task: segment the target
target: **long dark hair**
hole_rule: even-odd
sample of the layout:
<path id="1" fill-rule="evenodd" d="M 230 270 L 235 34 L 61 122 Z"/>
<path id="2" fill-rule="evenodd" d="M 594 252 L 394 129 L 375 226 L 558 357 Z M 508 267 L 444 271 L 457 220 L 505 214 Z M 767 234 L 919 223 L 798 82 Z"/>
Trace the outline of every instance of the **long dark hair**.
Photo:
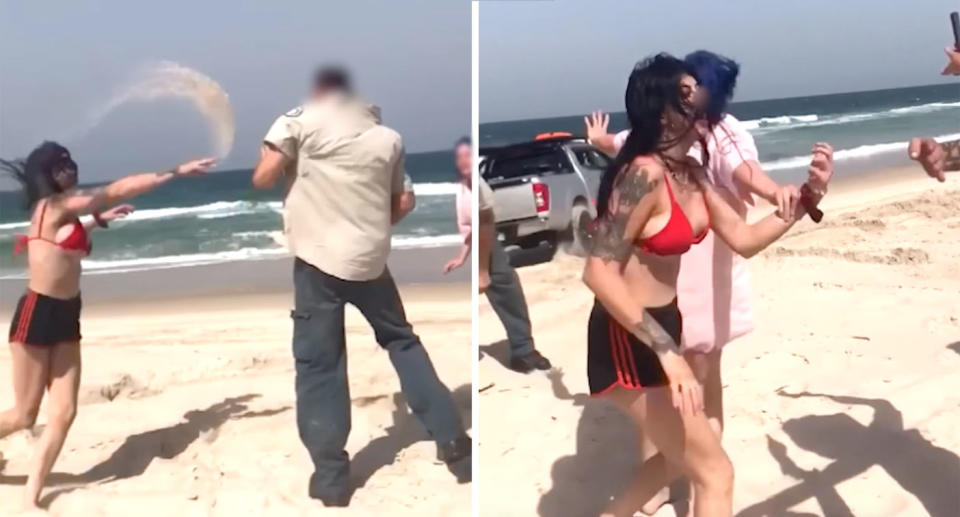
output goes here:
<path id="1" fill-rule="evenodd" d="M 601 217 L 607 214 L 609 201 L 616 179 L 625 165 L 633 161 L 637 156 L 651 154 L 669 147 L 676 142 L 662 142 L 663 128 L 661 117 L 667 108 L 671 108 L 692 121 L 695 116 L 694 110 L 683 102 L 680 81 L 684 75 L 697 76 L 685 62 L 665 53 L 661 53 L 637 63 L 630 75 L 625 94 L 625 106 L 631 129 L 625 143 L 616 157 L 604 173 L 600 183 L 597 202 L 597 214 Z"/>
<path id="2" fill-rule="evenodd" d="M 29 210 L 40 200 L 63 191 L 54 178 L 54 171 L 62 166 L 77 171 L 77 165 L 72 159 L 68 150 L 61 145 L 50 141 L 45 141 L 31 152 L 25 160 L 21 159 L 12 161 L 0 159 L 0 169 L 8 174 L 21 184 L 23 193 L 25 199 L 24 208 Z"/>

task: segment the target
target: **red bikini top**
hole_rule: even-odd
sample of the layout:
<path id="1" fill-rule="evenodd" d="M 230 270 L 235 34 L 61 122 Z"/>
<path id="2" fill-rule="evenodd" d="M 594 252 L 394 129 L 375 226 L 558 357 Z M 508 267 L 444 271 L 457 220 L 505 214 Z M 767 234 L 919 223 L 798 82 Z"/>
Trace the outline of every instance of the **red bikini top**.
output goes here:
<path id="1" fill-rule="evenodd" d="M 33 240 L 41 240 L 55 245 L 67 250 L 76 251 L 83 251 L 86 256 L 90 254 L 92 247 L 86 229 L 78 217 L 73 223 L 71 233 L 64 239 L 60 241 L 45 238 L 40 235 L 47 206 L 46 202 L 44 202 L 37 228 L 38 228 L 37 235 L 33 236 L 23 235 L 18 235 L 14 249 L 14 256 L 26 250 L 29 242 Z"/>
<path id="2" fill-rule="evenodd" d="M 683 254 L 694 244 L 700 243 L 706 236 L 709 230 L 709 209 L 708 213 L 708 224 L 700 236 L 694 236 L 692 227 L 674 196 L 669 179 L 663 178 L 666 183 L 670 199 L 671 212 L 667 224 L 657 233 L 641 241 L 643 251 L 661 256 Z"/>

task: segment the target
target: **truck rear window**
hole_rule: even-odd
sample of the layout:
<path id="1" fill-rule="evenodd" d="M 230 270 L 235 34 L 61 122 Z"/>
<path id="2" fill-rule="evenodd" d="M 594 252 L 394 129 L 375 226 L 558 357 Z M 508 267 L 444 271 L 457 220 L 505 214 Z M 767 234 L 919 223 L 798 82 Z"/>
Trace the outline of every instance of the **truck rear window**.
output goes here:
<path id="1" fill-rule="evenodd" d="M 573 172 L 567 159 L 563 152 L 558 149 L 542 149 L 533 149 L 523 152 L 505 153 L 488 162 L 486 167 L 481 167 L 481 173 L 485 179 L 510 179 L 528 176 L 540 176 L 554 174 L 560 174 Z"/>
<path id="2" fill-rule="evenodd" d="M 593 148 L 587 147 L 571 148 L 571 150 L 574 156 L 580 166 L 586 168 L 603 171 L 610 165 L 611 161 L 609 157 Z"/>

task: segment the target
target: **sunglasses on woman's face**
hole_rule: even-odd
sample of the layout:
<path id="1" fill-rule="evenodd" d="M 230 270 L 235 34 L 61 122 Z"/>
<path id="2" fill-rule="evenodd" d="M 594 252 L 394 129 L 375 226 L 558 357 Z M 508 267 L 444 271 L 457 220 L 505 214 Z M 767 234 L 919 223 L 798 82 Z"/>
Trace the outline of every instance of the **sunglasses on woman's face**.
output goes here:
<path id="1" fill-rule="evenodd" d="M 54 163 L 51 168 L 51 171 L 55 174 L 63 174 L 67 173 L 72 174 L 76 174 L 78 170 L 77 164 L 72 159 L 68 153 L 63 153 Z"/>

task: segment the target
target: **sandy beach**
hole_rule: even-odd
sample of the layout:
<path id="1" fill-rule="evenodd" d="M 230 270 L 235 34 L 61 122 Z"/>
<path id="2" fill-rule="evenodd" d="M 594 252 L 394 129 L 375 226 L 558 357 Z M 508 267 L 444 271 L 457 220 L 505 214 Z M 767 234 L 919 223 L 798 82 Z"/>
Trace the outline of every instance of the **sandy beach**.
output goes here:
<path id="1" fill-rule="evenodd" d="M 437 462 L 435 447 L 406 406 L 387 355 L 377 345 L 366 322 L 356 310 L 347 310 L 347 330 L 353 421 L 347 449 L 353 459 L 352 476 L 359 487 L 347 510 L 326 509 L 306 496 L 306 484 L 313 467 L 298 437 L 295 421 L 289 311 L 292 300 L 289 259 L 115 275 L 93 275 L 84 279 L 84 368 L 79 413 L 42 501 L 52 516 L 207 516 L 268 515 L 272 516 L 343 515 L 471 515 L 471 484 L 458 484 L 443 464 Z M 400 284 L 408 316 L 421 337 L 442 380 L 453 391 L 466 422 L 470 425 L 471 340 L 469 271 L 462 271 L 445 279 L 439 272 L 451 249 L 432 249 L 395 253 L 390 266 Z M 35 431 L 16 433 L 0 442 L 5 463 L 0 474 L 0 515 L 10 515 L 20 498 L 31 445 L 46 421 L 42 409 Z M 3 346 L 0 350 L 0 406 L 8 408 L 12 401 L 9 350 Z M 0 324 L 10 324 L 5 302 Z M 5 282 L 3 298 L 16 286 Z"/>
<path id="2" fill-rule="evenodd" d="M 827 215 L 819 226 L 806 219 L 752 262 L 757 330 L 729 345 L 724 356 L 726 424 L 724 443 L 736 469 L 734 512 L 741 516 L 960 516 L 960 433 L 960 273 L 960 177 L 953 175 L 945 185 L 928 178 L 918 168 L 910 167 L 837 182 L 822 206 Z M 549 375 L 519 375 L 501 365 L 506 352 L 502 327 L 486 301 L 480 307 L 480 345 L 490 354 L 480 362 L 478 385 L 481 420 L 479 490 L 481 515 L 563 517 L 595 516 L 609 496 L 619 492 L 638 462 L 631 423 L 614 408 L 586 397 L 586 324 L 593 297 L 581 283 L 582 259 L 560 256 L 552 262 L 519 270 L 530 308 L 538 347 L 558 368 Z M 656 516 L 676 516 L 677 509 L 666 505 Z"/>

